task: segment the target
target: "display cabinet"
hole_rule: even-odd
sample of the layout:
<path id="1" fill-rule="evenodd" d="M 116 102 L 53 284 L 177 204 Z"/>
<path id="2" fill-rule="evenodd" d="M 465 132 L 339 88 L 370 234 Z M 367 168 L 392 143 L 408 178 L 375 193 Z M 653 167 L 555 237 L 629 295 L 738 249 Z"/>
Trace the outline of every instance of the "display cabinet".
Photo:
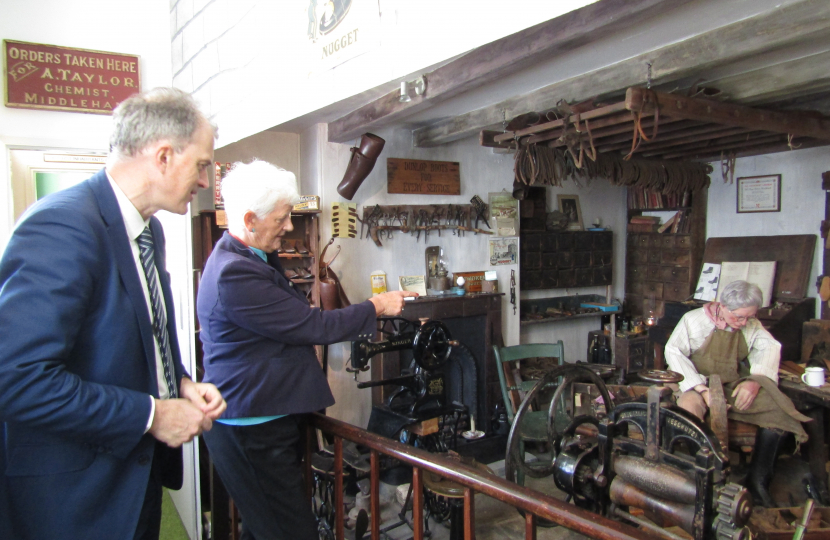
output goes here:
<path id="1" fill-rule="evenodd" d="M 629 194 L 628 219 L 648 211 L 674 211 L 682 213 L 683 219 L 677 233 L 668 227 L 664 232 L 657 232 L 657 225 L 652 227 L 646 224 L 629 224 L 626 245 L 625 309 L 632 317 L 646 316 L 651 312 L 658 317 L 662 315 L 665 301 L 683 301 L 693 294 L 701 267 L 706 235 L 706 214 L 708 189 L 704 188 L 679 198 L 681 206 L 667 207 L 660 202 L 664 199 L 649 197 L 634 197 Z"/>

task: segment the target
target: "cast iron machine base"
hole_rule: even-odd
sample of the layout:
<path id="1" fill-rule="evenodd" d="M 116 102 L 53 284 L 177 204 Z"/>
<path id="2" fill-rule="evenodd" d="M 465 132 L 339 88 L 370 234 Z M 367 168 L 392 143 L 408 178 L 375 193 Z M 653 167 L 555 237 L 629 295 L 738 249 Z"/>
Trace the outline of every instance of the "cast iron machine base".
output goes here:
<path id="1" fill-rule="evenodd" d="M 655 373 L 649 380 L 658 384 L 648 388 L 647 402 L 630 402 L 615 406 L 602 379 L 589 369 L 567 364 L 549 371 L 527 395 L 518 410 L 509 436 L 505 465 L 506 478 L 514 481 L 519 472 L 534 478 L 553 477 L 557 487 L 566 493 L 575 505 L 609 517 L 621 518 L 650 528 L 665 537 L 678 537 L 663 530 L 663 526 L 678 525 L 696 539 L 741 540 L 750 537 L 746 525 L 752 512 L 751 499 L 744 487 L 727 482 L 729 470 L 728 457 L 710 429 L 690 414 L 672 405 L 668 399 L 672 392 L 659 384 L 679 380 L 668 372 Z M 559 384 L 551 402 L 548 415 L 548 441 L 551 457 L 550 461 L 526 463 L 521 457 L 519 427 L 541 389 L 559 380 Z M 597 386 L 607 414 L 577 416 L 562 430 L 557 429 L 556 414 L 557 405 L 574 382 L 589 382 Z M 627 512 L 629 506 L 639 507 L 656 526 Z"/>

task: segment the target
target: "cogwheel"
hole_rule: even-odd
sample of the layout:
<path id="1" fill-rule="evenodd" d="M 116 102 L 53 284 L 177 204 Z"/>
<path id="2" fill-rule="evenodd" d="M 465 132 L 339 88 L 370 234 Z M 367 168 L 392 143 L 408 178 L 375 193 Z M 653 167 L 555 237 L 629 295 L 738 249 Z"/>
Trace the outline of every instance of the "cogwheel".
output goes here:
<path id="1" fill-rule="evenodd" d="M 735 527 L 741 527 L 747 523 L 752 512 L 752 500 L 747 490 L 741 486 L 733 483 L 728 483 L 719 490 L 714 510 L 718 515 L 718 519 L 732 523 Z"/>
<path id="2" fill-rule="evenodd" d="M 716 515 L 713 527 L 717 540 L 747 540 L 752 537 L 749 531 L 745 526 L 752 512 L 752 504 L 750 495 L 746 489 L 734 483 L 729 483 L 718 490 L 714 508 Z"/>
<path id="3" fill-rule="evenodd" d="M 747 527 L 742 527 L 736 528 L 730 524 L 724 521 L 717 520 L 716 535 L 716 540 L 751 540 L 751 533 Z"/>

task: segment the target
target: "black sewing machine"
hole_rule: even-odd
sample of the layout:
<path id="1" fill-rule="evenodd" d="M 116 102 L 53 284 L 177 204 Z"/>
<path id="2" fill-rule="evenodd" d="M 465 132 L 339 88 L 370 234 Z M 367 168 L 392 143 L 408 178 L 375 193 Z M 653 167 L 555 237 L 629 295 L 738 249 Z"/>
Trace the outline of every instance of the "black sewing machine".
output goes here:
<path id="1" fill-rule="evenodd" d="M 425 447 L 435 451 L 446 451 L 448 445 L 455 446 L 447 440 L 456 436 L 469 422 L 469 407 L 464 401 L 475 400 L 475 395 L 468 391 L 467 400 L 453 400 L 448 394 L 448 375 L 451 357 L 466 359 L 474 370 L 474 359 L 464 345 L 452 339 L 449 329 L 440 321 L 414 322 L 400 318 L 381 318 L 381 333 L 388 337 L 380 341 L 361 340 L 352 342 L 350 365 L 347 371 L 356 373 L 369 370 L 369 360 L 375 355 L 395 351 L 411 351 L 412 361 L 399 377 L 357 383 L 357 387 L 362 389 L 386 385 L 399 386 L 386 399 L 382 405 L 373 407 L 367 430 L 408 444 L 414 436 L 425 437 L 436 434 Z M 475 380 L 467 381 L 468 387 L 475 388 Z"/>
<path id="2" fill-rule="evenodd" d="M 678 525 L 696 540 L 746 540 L 750 535 L 746 525 L 752 512 L 751 499 L 746 489 L 728 481 L 729 463 L 727 455 L 710 429 L 688 413 L 671 405 L 668 401 L 671 391 L 662 384 L 681 381 L 683 376 L 672 372 L 641 372 L 640 378 L 656 384 L 647 388 L 646 402 L 641 399 L 615 404 L 603 380 L 591 370 L 576 365 L 564 365 L 549 371 L 526 397 L 517 411 L 509 437 L 505 465 L 506 478 L 514 482 L 520 473 L 535 478 L 552 476 L 556 484 L 575 505 L 612 518 L 624 519 L 665 535 L 662 526 Z M 525 462 L 521 442 L 521 427 L 532 403 L 544 387 L 559 382 L 549 407 L 548 418 L 548 442 L 552 458 L 548 461 Z M 563 430 L 557 429 L 556 414 L 573 383 L 595 384 L 600 397 L 591 404 L 595 413 L 576 415 Z M 643 509 L 650 522 L 625 511 L 630 506 Z"/>

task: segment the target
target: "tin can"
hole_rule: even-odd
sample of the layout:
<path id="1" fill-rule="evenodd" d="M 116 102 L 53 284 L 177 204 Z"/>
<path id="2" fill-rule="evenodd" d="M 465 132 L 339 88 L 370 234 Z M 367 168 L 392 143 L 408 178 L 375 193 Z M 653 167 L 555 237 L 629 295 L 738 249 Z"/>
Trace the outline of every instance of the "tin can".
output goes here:
<path id="1" fill-rule="evenodd" d="M 371 285 L 372 295 L 381 294 L 387 292 L 387 287 L 386 276 L 385 272 L 380 270 L 376 270 L 371 273 L 370 277 L 371 281 Z"/>

